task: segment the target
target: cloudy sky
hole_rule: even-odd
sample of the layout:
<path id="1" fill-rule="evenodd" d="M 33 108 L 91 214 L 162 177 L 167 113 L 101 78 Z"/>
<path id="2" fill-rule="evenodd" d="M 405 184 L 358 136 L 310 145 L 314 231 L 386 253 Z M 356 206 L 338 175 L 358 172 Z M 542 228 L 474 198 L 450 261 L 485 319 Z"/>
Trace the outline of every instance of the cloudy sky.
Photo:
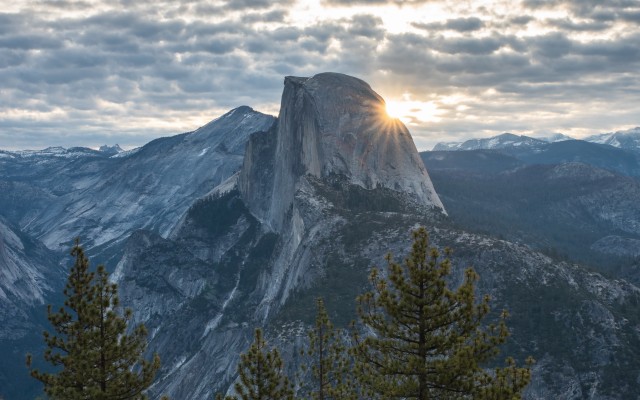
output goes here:
<path id="1" fill-rule="evenodd" d="M 558 131 L 577 137 L 604 132 L 628 129 L 640 124 L 640 0 L 289 0 L 188 0 L 184 1 L 144 0 L 0 0 L 0 149 L 36 149 L 54 145 L 95 147 L 107 143 L 132 148 L 157 137 L 193 130 L 236 106 L 247 105 L 266 113 L 277 114 L 284 75 L 310 76 L 323 71 L 341 72 L 363 78 L 389 102 L 393 113 L 406 121 L 419 149 L 428 149 L 437 142 L 489 136 L 507 131 L 540 136 Z"/>

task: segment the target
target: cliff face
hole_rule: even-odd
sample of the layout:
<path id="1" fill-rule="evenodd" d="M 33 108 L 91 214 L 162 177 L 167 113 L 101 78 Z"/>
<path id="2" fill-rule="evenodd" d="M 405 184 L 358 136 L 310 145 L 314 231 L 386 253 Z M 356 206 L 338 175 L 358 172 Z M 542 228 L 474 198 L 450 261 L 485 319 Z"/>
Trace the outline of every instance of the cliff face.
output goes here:
<path id="1" fill-rule="evenodd" d="M 0 217 L 0 339 L 18 339 L 29 334 L 36 323 L 30 320 L 29 309 L 44 305 L 46 297 L 51 295 L 53 291 L 62 288 L 64 279 L 63 270 L 56 263 L 58 256 L 49 250 L 38 241 L 26 235 Z"/>
<path id="2" fill-rule="evenodd" d="M 278 122 L 266 136 L 256 134 L 250 139 L 239 180 L 239 187 L 243 198 L 252 212 L 275 231 L 282 231 L 296 191 L 302 181 L 309 175 L 324 180 L 336 176 L 345 177 L 347 183 L 370 189 L 382 187 L 404 193 L 426 208 L 444 209 L 419 156 L 409 132 L 401 121 L 387 117 L 384 101 L 368 84 L 356 78 L 336 73 L 323 73 L 310 78 L 286 77 Z"/>
<path id="3" fill-rule="evenodd" d="M 165 394 L 175 399 L 210 399 L 231 387 L 239 354 L 248 348 L 255 327 L 263 327 L 270 343 L 279 345 L 291 373 L 300 364 L 299 351 L 306 339 L 305 330 L 313 322 L 315 298 L 322 297 L 336 326 L 345 327 L 356 317 L 354 298 L 369 288 L 367 278 L 372 265 L 384 266 L 384 255 L 390 251 L 399 259 L 409 251 L 411 230 L 420 225 L 428 227 L 434 246 L 453 248 L 453 281 L 460 281 L 466 268 L 472 265 L 481 276 L 478 295 L 491 294 L 493 318 L 504 308 L 512 314 L 508 324 L 513 334 L 503 351 L 520 362 L 529 355 L 539 360 L 526 399 L 569 398 L 614 399 L 637 398 L 640 391 L 640 289 L 624 280 L 609 279 L 579 266 L 557 261 L 534 251 L 530 247 L 468 232 L 469 227 L 447 218 L 404 125 L 385 116 L 383 100 L 363 81 L 338 74 L 321 74 L 311 78 L 286 78 L 279 120 L 240 107 L 198 131 L 152 142 L 135 152 L 110 158 L 92 153 L 93 163 L 85 155 L 70 163 L 45 158 L 59 166 L 63 179 L 44 174 L 50 167 L 37 170 L 20 168 L 28 162 L 16 153 L 0 164 L 0 171 L 28 172 L 28 179 L 13 179 L 3 187 L 22 188 L 20 196 L 8 196 L 0 189 L 0 212 L 37 193 L 39 213 L 54 202 L 72 202 L 63 218 L 35 219 L 29 229 L 57 248 L 53 233 L 65 231 L 64 221 L 84 238 L 104 239 L 108 232 L 118 233 L 109 240 L 127 240 L 116 253 L 121 257 L 112 277 L 118 283 L 122 306 L 133 308 L 133 322 L 146 324 L 149 332 L 149 352 L 161 355 L 162 367 L 149 394 L 156 399 Z M 0 394 L 8 398 L 26 399 L 37 396 L 23 389 L 34 387 L 31 381 L 17 384 L 16 376 L 28 381 L 28 372 L 15 369 L 34 345 L 10 340 L 0 348 L 16 356 L 0 367 L 0 391 L 10 386 L 13 392 Z M 61 300 L 49 297 L 42 283 L 55 282 L 46 270 L 62 275 L 57 268 L 33 269 L 32 280 L 12 278 L 13 271 L 30 271 L 19 263 L 0 270 L 0 290 L 27 293 L 38 283 L 46 300 L 59 305 Z M 29 244 L 22 232 L 0 224 L 0 266 L 34 253 L 38 241 Z M 549 179 L 575 182 L 582 169 L 573 166 L 550 169 Z M 11 218 L 25 222 L 38 215 L 32 207 L 12 208 Z M 516 158 L 506 156 L 488 166 L 493 170 L 502 165 L 518 165 Z M 0 307 L 0 322 L 13 321 L 13 309 Z M 52 149 L 48 152 L 75 158 L 81 152 Z M 0 332 L 15 332 L 9 323 L 0 324 Z M 39 329 L 33 323 L 27 328 L 39 337 Z M 23 180 L 38 189 L 27 193 Z M 49 190 L 56 181 L 63 181 L 58 191 Z M 601 196 L 597 202 L 610 203 L 611 196 Z M 467 188 L 475 202 L 480 196 Z M 518 179 L 531 187 L 531 180 Z M 89 242 L 94 249 L 101 243 Z"/>
<path id="4" fill-rule="evenodd" d="M 86 248 L 94 261 L 105 262 L 110 266 L 116 262 L 122 251 L 121 246 L 130 234 L 137 229 L 146 229 L 167 236 L 194 200 L 202 196 L 240 169 L 247 141 L 252 133 L 269 130 L 276 119 L 244 106 L 233 110 L 190 133 L 157 139 L 136 150 L 109 157 L 89 149 L 72 151 L 62 149 L 39 152 L 32 154 L 13 153 L 0 159 L 0 189 L 8 188 L 0 193 L 0 206 L 14 211 L 8 217 L 27 233 L 39 239 L 50 249 L 67 251 L 73 238 L 80 235 Z M 112 256 L 114 263 L 108 262 Z"/>
<path id="5" fill-rule="evenodd" d="M 34 398 L 39 394 L 40 387 L 33 382 L 21 383 L 30 378 L 24 362 L 24 355 L 29 352 L 40 359 L 43 348 L 38 344 L 42 343 L 42 331 L 48 324 L 45 304 L 61 292 L 64 285 L 65 271 L 57 263 L 59 256 L 45 247 L 41 242 L 30 237 L 0 216 L 0 350 L 3 355 L 0 364 L 0 398 Z"/>

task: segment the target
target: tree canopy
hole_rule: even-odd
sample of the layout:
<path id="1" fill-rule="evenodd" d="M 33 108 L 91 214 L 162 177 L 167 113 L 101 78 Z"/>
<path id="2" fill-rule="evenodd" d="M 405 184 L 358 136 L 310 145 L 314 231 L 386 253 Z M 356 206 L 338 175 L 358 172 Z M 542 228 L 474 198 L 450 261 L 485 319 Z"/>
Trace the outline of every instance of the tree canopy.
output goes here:
<path id="1" fill-rule="evenodd" d="M 63 293 L 66 298 L 63 305 L 55 312 L 50 304 L 47 315 L 55 333 L 43 332 L 46 347 L 43 359 L 56 368 L 50 373 L 31 368 L 31 356 L 27 356 L 27 362 L 32 376 L 43 383 L 45 393 L 53 399 L 84 399 L 103 400 L 146 399 L 144 392 L 151 384 L 160 365 L 160 358 L 156 355 L 149 361 L 144 359 L 147 332 L 143 325 L 139 325 L 127 333 L 132 314 L 130 309 L 121 310 L 117 292 L 117 284 L 109 282 L 105 267 L 101 265 L 94 271 L 90 270 L 89 261 L 77 239 L 71 253 L 75 259 Z"/>
<path id="2" fill-rule="evenodd" d="M 455 398 L 494 399 L 512 399 L 521 397 L 521 392 L 530 380 L 530 368 L 517 368 L 512 359 L 508 359 L 506 367 L 487 371 L 486 366 L 499 352 L 499 346 L 510 336 L 505 323 L 506 312 L 502 313 L 497 324 L 482 325 L 489 311 L 489 295 L 476 302 L 475 286 L 479 276 L 470 268 L 466 270 L 462 284 L 456 289 L 449 289 L 451 269 L 450 252 L 446 249 L 444 259 L 436 248 L 430 247 L 427 232 L 423 227 L 413 233 L 414 242 L 411 251 L 403 263 L 396 263 L 390 253 L 387 257 L 387 274 L 385 278 L 378 269 L 371 270 L 370 281 L 374 289 L 358 297 L 358 313 L 365 328 L 370 330 L 367 335 L 355 334 L 354 356 L 356 360 L 356 372 L 360 383 L 372 398 L 440 399 Z"/>

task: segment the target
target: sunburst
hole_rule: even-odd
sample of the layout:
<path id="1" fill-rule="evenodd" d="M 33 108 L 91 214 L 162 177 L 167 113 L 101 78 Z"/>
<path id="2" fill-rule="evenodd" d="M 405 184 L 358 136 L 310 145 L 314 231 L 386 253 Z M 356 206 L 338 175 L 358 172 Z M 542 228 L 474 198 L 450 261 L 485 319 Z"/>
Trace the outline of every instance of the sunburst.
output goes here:
<path id="1" fill-rule="evenodd" d="M 440 109 L 432 102 L 426 102 L 411 100 L 409 96 L 405 96 L 401 99 L 397 100 L 390 100 L 386 102 L 386 112 L 389 117 L 393 119 L 399 119 L 406 124 L 413 124 L 421 122 L 434 122 L 439 120 Z"/>

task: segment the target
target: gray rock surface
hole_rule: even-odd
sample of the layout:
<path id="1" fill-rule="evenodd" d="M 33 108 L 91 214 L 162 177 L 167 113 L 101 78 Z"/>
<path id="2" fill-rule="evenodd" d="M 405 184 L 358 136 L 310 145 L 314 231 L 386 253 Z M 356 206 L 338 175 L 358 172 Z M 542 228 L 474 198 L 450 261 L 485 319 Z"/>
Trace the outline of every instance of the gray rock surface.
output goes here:
<path id="1" fill-rule="evenodd" d="M 8 399 L 35 398 L 39 393 L 39 385 L 32 381 L 24 382 L 31 379 L 24 362 L 25 355 L 28 351 L 36 357 L 42 357 L 42 332 L 47 323 L 46 318 L 46 303 L 57 297 L 62 290 L 66 277 L 64 269 L 58 265 L 59 256 L 45 247 L 42 243 L 30 237 L 4 219 L 0 216 L 0 350 L 2 354 L 2 362 L 0 362 L 0 397 L 4 396 Z"/>
<path id="2" fill-rule="evenodd" d="M 26 232 L 43 241 L 51 250 L 66 251 L 75 237 L 81 235 L 89 254 L 103 261 L 116 254 L 125 239 L 136 229 L 148 229 L 166 237 L 193 201 L 202 196 L 236 172 L 241 166 L 246 142 L 252 133 L 269 130 L 275 118 L 257 112 L 248 107 L 239 107 L 193 132 L 176 136 L 154 140 L 136 151 L 124 156 L 110 158 L 102 152 L 79 148 L 78 150 L 50 149 L 40 152 L 4 152 L 8 156 L 0 159 L 5 172 L 0 177 L 11 188 L 39 194 L 38 198 L 26 200 L 35 206 L 13 216 L 13 222 Z M 0 196 L 0 203 L 10 194 L 5 193 Z"/>
<path id="3" fill-rule="evenodd" d="M 36 307 L 44 305 L 46 299 L 53 290 L 60 290 L 64 281 L 64 274 L 63 269 L 57 265 L 58 257 L 41 243 L 29 237 L 5 221 L 0 216 L 0 340 L 9 339 L 18 339 L 30 334 L 37 323 L 31 320 L 30 311 Z"/>
<path id="4" fill-rule="evenodd" d="M 278 123 L 266 137 L 259 135 L 251 139 L 239 179 L 239 187 L 243 198 L 254 215 L 276 231 L 280 231 L 285 223 L 285 217 L 290 208 L 299 183 L 308 175 L 318 178 L 325 178 L 335 175 L 344 176 L 349 183 L 368 189 L 383 187 L 406 193 L 425 206 L 445 210 L 435 191 L 408 131 L 401 121 L 389 118 L 386 113 L 384 100 L 363 81 L 346 75 L 334 73 L 322 73 L 309 78 L 286 77 Z"/>

